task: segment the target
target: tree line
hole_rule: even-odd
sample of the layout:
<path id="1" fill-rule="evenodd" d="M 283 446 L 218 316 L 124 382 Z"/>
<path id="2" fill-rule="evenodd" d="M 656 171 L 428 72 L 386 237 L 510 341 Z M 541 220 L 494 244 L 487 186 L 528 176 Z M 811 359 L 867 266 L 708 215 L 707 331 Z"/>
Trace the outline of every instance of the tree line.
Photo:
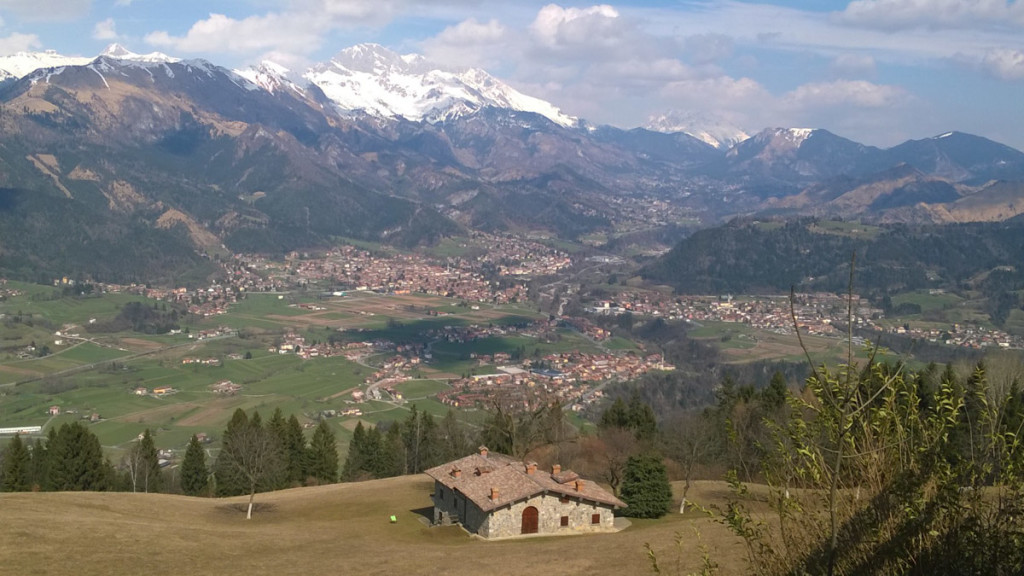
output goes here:
<path id="1" fill-rule="evenodd" d="M 211 467 L 207 462 L 207 453 L 195 434 L 190 439 L 177 474 L 170 474 L 162 468 L 151 430 L 147 429 L 123 454 L 117 467 L 105 457 L 97 436 L 80 422 L 66 423 L 49 431 L 46 440 L 38 439 L 29 443 L 16 434 L 0 456 L 0 491 L 96 491 L 179 492 L 193 496 L 232 496 L 290 487 L 338 482 L 339 461 L 335 436 L 326 421 L 320 421 L 308 443 L 297 418 L 293 415 L 286 419 L 279 408 L 265 425 L 258 411 L 249 416 L 241 408 L 233 414 L 224 433 L 221 449 Z"/>

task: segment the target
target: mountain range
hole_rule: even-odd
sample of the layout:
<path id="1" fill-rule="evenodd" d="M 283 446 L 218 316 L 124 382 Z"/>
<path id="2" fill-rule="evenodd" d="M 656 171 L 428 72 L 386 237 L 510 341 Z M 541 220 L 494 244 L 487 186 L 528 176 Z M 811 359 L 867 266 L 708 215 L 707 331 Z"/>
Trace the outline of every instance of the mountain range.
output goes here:
<path id="1" fill-rule="evenodd" d="M 270 61 L 236 72 L 202 60 L 181 60 L 158 53 L 139 55 L 115 44 L 95 58 L 69 58 L 50 52 L 0 57 L 0 271 L 17 276 L 78 273 L 104 279 L 158 280 L 233 251 L 279 252 L 328 244 L 343 236 L 408 245 L 432 242 L 467 227 L 493 231 L 524 230 L 570 238 L 620 228 L 629 217 L 649 227 L 651 217 L 621 209 L 624 203 L 667 202 L 708 225 L 736 214 L 825 214 L 888 221 L 940 222 L 1007 219 L 1023 211 L 1024 153 L 983 138 L 955 132 L 883 149 L 859 144 L 820 129 L 767 129 L 751 136 L 723 120 L 670 112 L 635 129 L 597 126 L 565 114 L 552 104 L 522 93 L 481 70 L 444 67 L 416 55 L 400 55 L 377 45 L 358 45 L 298 74 Z"/>

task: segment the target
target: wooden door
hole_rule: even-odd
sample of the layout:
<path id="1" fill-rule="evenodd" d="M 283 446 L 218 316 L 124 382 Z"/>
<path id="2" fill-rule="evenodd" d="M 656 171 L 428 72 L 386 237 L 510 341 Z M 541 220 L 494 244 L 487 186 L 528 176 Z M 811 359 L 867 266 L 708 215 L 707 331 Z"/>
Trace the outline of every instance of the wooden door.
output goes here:
<path id="1" fill-rule="evenodd" d="M 530 506 L 523 510 L 522 515 L 522 525 L 521 534 L 533 534 L 538 533 L 539 515 L 538 508 Z"/>

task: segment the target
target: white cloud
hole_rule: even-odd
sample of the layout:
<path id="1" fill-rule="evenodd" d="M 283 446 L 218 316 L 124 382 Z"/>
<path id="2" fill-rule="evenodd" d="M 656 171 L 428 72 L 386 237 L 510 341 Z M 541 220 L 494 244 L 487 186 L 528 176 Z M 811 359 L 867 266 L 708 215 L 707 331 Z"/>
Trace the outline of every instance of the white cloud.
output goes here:
<path id="1" fill-rule="evenodd" d="M 99 40 L 115 40 L 119 37 L 116 31 L 116 22 L 111 18 L 106 18 L 108 19 L 98 22 L 94 27 L 92 38 Z"/>
<path id="2" fill-rule="evenodd" d="M 983 24 L 1011 24 L 1024 25 L 1024 3 L 1004 0 L 855 0 L 848 5 L 845 10 L 838 14 L 839 21 L 853 25 L 890 30 L 918 27 L 943 28 L 968 28 Z"/>
<path id="3" fill-rule="evenodd" d="M 1024 52 L 1017 50 L 1005 48 L 988 50 L 981 58 L 980 63 L 981 67 L 997 77 L 1006 80 L 1020 80 L 1024 79 Z"/>
<path id="4" fill-rule="evenodd" d="M 173 36 L 165 31 L 157 31 L 146 35 L 145 40 L 148 44 L 161 48 L 168 48 L 180 52 L 228 52 L 244 54 L 270 50 L 275 50 L 299 54 L 307 54 L 316 50 L 319 46 L 326 23 L 297 14 L 281 14 L 272 13 L 262 16 L 253 16 L 240 20 L 220 14 L 212 14 L 206 19 L 195 23 L 184 36 Z"/>
<path id="5" fill-rule="evenodd" d="M 25 52 L 39 49 L 43 45 L 35 34 L 25 34 L 15 33 L 5 38 L 0 38 L 0 54 L 5 55 L 12 54 L 18 52 Z"/>
<path id="6" fill-rule="evenodd" d="M 618 11 L 610 5 L 598 5 L 585 8 L 565 8 L 551 3 L 540 10 L 530 27 L 531 34 L 541 46 L 553 49 L 558 49 L 614 43 L 622 39 L 626 31 Z"/>
<path id="7" fill-rule="evenodd" d="M 784 95 L 781 101 L 784 105 L 795 109 L 815 107 L 841 107 L 878 108 L 900 106 L 909 100 L 909 94 L 900 87 L 876 84 L 860 80 L 838 80 L 831 82 L 805 84 Z"/>
<path id="8" fill-rule="evenodd" d="M 482 23 L 471 17 L 456 25 L 445 28 L 440 34 L 423 42 L 422 47 L 424 53 L 430 60 L 456 66 L 488 66 L 511 56 L 510 49 L 515 49 L 506 41 L 510 38 L 508 29 L 495 19 Z"/>
<path id="9" fill-rule="evenodd" d="M 73 20 L 87 13 L 92 4 L 92 0 L 0 0 L 0 10 L 12 12 L 22 19 L 29 21 L 64 21 Z"/>

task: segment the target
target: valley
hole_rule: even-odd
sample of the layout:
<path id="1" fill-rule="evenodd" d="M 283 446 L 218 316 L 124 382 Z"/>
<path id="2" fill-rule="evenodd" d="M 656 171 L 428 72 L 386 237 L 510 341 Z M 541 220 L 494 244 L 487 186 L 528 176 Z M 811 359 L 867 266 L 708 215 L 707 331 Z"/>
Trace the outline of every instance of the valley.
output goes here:
<path id="1" fill-rule="evenodd" d="M 566 8 L 551 4 L 521 31 L 472 17 L 401 54 L 383 44 L 361 43 L 327 55 L 325 37 L 294 52 L 231 45 L 224 65 L 194 46 L 205 30 L 254 25 L 275 39 L 278 13 L 242 20 L 216 13 L 184 34 L 149 30 L 145 43 L 196 58 L 134 53 L 116 42 L 94 57 L 25 51 L 0 55 L 0 435 L 0 565 L 25 573 L 110 573 L 111 566 L 145 567 L 144 573 L 286 573 L 333 568 L 348 573 L 502 573 L 519 564 L 556 573 L 832 574 L 1020 572 L 1024 490 L 1024 151 L 960 130 L 908 131 L 944 120 L 1008 137 L 1000 121 L 974 123 L 923 104 L 920 94 L 847 76 L 850 62 L 816 62 L 835 78 L 777 94 L 745 74 L 763 66 L 742 47 L 709 35 L 698 40 L 729 56 L 650 60 L 662 44 L 637 36 L 642 17 L 611 35 L 614 7 Z M 492 76 L 490 48 L 515 36 L 535 44 L 515 58 L 554 64 L 535 80 L 513 65 Z M 734 52 L 748 71 L 719 85 L 720 64 Z M 96 23 L 92 40 L 124 41 L 111 19 Z M 317 37 L 347 4 L 317 22 L 286 23 Z M 867 79 L 891 63 L 881 56 L 855 62 Z M 898 130 L 870 115 L 884 110 L 912 119 Z M 596 55 L 610 67 L 573 72 L 570 64 Z M 697 98 L 703 105 L 653 111 L 652 105 Z M 974 64 L 950 55 L 965 71 L 993 67 L 994 55 Z M 437 42 L 454 38 L 474 45 L 453 55 Z M 572 112 L 533 94 L 558 95 L 577 105 Z M 583 50 L 565 44 L 596 37 L 609 45 Z M 876 143 L 861 143 L 830 131 L 838 125 Z M 620 62 L 614 54 L 631 43 L 645 49 Z M 757 43 L 794 43 L 794 39 L 761 33 Z M 529 535 L 613 531 L 568 539 Z M 487 545 L 489 569 L 469 560 Z M 613 75 L 616 82 L 579 83 L 584 76 Z M 466 532 L 513 539 L 484 544 Z M 35 35 L 6 38 L 36 48 Z M 589 121 L 581 110 L 619 124 Z"/>

